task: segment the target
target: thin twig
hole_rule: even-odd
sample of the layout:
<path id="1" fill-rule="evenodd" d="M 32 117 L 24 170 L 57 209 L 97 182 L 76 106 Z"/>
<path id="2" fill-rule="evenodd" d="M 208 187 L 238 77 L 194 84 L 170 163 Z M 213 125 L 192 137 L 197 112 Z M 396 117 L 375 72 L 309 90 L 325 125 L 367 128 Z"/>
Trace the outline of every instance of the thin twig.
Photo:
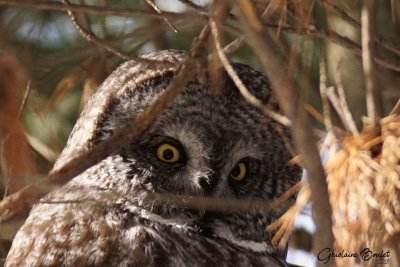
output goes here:
<path id="1" fill-rule="evenodd" d="M 341 108 L 341 114 L 344 120 L 343 123 L 348 131 L 349 131 L 355 136 L 359 135 L 359 132 L 349 108 L 346 97 L 343 84 L 342 82 L 340 70 L 341 68 L 341 62 L 340 60 L 336 68 L 335 82 L 336 84 L 340 102 Z"/>
<path id="2" fill-rule="evenodd" d="M 337 15 L 345 21 L 347 22 L 358 29 L 361 27 L 361 24 L 356 20 L 349 15 L 344 11 L 341 9 L 331 1 L 326 0 L 322 0 L 325 6 L 328 10 L 333 11 L 333 13 Z M 399 56 L 400 56 L 400 49 L 394 45 L 390 43 L 389 43 L 381 38 L 377 37 L 373 37 L 375 44 L 378 44 L 389 51 Z"/>
<path id="3" fill-rule="evenodd" d="M 286 126 L 290 126 L 290 120 L 286 117 L 282 115 L 271 110 L 251 93 L 246 87 L 241 80 L 239 76 L 238 76 L 226 57 L 226 56 L 222 50 L 220 43 L 218 41 L 219 33 L 216 25 L 214 21 L 210 20 L 211 31 L 214 37 L 215 45 L 216 46 L 218 55 L 226 71 L 239 90 L 243 97 L 252 105 L 260 109 L 264 114 L 278 122 Z"/>
<path id="4" fill-rule="evenodd" d="M 20 106 L 20 109 L 18 114 L 18 118 L 20 118 L 26 105 L 29 95 L 31 91 L 31 86 L 30 88 L 31 82 L 30 80 L 29 80 L 26 87 L 22 102 Z"/>
<path id="5" fill-rule="evenodd" d="M 391 10 L 392 20 L 393 24 L 397 24 L 398 22 L 398 11 L 397 13 L 398 7 L 398 1 L 396 0 L 391 0 Z"/>
<path id="6" fill-rule="evenodd" d="M 105 49 L 111 53 L 116 55 L 121 58 L 125 60 L 129 60 L 133 59 L 131 56 L 110 46 L 97 37 L 95 34 L 88 30 L 83 27 L 78 21 L 75 15 L 71 10 L 67 10 L 67 12 L 71 20 L 71 21 L 82 37 L 88 41 L 93 43 L 100 47 Z M 72 4 L 67 0 L 63 0 L 63 1 L 68 8 Z"/>
<path id="7" fill-rule="evenodd" d="M 320 66 L 319 64 L 320 76 L 320 87 L 319 85 L 320 91 L 322 104 L 322 108 L 324 121 L 325 126 L 328 132 L 333 132 L 333 126 L 331 118 L 330 109 L 328 99 L 326 94 L 327 82 L 326 65 L 323 59 L 321 57 Z"/>
<path id="8" fill-rule="evenodd" d="M 225 37 L 224 32 L 223 32 L 216 37 L 213 33 L 213 38 L 210 38 L 210 44 L 208 62 L 207 66 L 208 70 L 209 79 L 209 85 L 211 89 L 216 94 L 221 94 L 225 87 L 224 68 L 220 58 L 218 54 L 217 48 L 214 43 L 217 42 L 220 44 L 225 42 Z M 211 27 L 215 26 L 217 32 L 220 33 L 221 26 L 226 24 L 227 16 L 230 11 L 230 6 L 226 0 L 221 0 L 219 1 L 213 1 L 209 9 L 210 15 L 209 13 L 210 20 L 214 23 Z M 213 28 L 211 32 L 214 32 Z M 216 40 L 214 39 L 219 38 Z"/>
<path id="9" fill-rule="evenodd" d="M 80 15 L 76 19 L 82 22 L 82 26 L 90 31 L 91 31 L 91 25 L 89 15 L 86 13 L 77 13 Z M 85 0 L 78 0 L 79 4 L 83 5 L 85 4 Z"/>
<path id="10" fill-rule="evenodd" d="M 326 88 L 326 94 L 337 114 L 338 114 L 346 129 L 346 130 L 350 131 L 350 128 L 347 122 L 347 120 L 344 114 L 343 108 L 340 101 L 338 96 L 336 95 L 335 90 L 333 86 Z"/>
<path id="11" fill-rule="evenodd" d="M 223 48 L 224 53 L 229 55 L 237 51 L 244 43 L 244 38 L 245 37 L 241 36 L 240 37 L 234 40 Z"/>
<path id="12" fill-rule="evenodd" d="M 154 2 L 154 0 L 146 0 L 146 3 L 152 8 L 159 14 L 162 15 L 163 13 Z M 164 20 L 169 27 L 176 33 L 178 32 L 177 28 L 175 27 L 169 19 L 165 17 Z"/>
<path id="13" fill-rule="evenodd" d="M 177 0 L 180 2 L 197 11 L 202 11 L 200 12 L 206 13 L 208 12 L 207 9 L 201 6 L 196 4 L 193 2 L 189 0 Z"/>
<path id="14" fill-rule="evenodd" d="M 274 126 L 275 131 L 278 133 L 286 148 L 290 154 L 292 158 L 288 163 L 289 164 L 296 164 L 303 168 L 301 161 L 295 162 L 292 160 L 299 156 L 295 151 L 295 150 L 292 143 L 287 134 L 283 128 L 282 125 L 278 124 Z"/>
<path id="15" fill-rule="evenodd" d="M 93 33 L 87 30 L 78 22 L 76 17 L 72 11 L 71 10 L 67 10 L 67 12 L 70 17 L 71 21 L 83 38 L 90 42 L 94 43 L 96 45 L 125 60 L 134 60 L 138 62 L 147 63 L 155 65 L 160 66 L 170 67 L 172 65 L 170 63 L 153 60 L 137 57 L 133 57 L 119 50 L 114 48 L 99 38 Z M 68 8 L 72 4 L 67 0 L 64 0 L 64 2 Z"/>
<path id="16" fill-rule="evenodd" d="M 400 114 L 400 99 L 399 99 L 396 104 L 392 111 L 391 111 L 390 115 L 396 114 Z"/>
<path id="17" fill-rule="evenodd" d="M 361 25 L 361 24 L 336 5 L 331 1 L 329 0 L 322 0 L 323 3 L 327 9 L 331 11 L 335 14 L 337 15 L 345 21 L 352 25 L 356 27 L 360 27 Z"/>
<path id="18" fill-rule="evenodd" d="M 151 205 L 165 205 L 184 208 L 193 209 L 200 211 L 215 211 L 227 213 L 234 212 L 247 212 L 251 211 L 256 212 L 267 212 L 275 209 L 286 202 L 287 199 L 296 192 L 297 188 L 296 185 L 279 198 L 273 201 L 268 200 L 254 199 L 249 200 L 247 199 L 227 198 L 185 195 L 178 194 L 173 194 L 165 192 L 162 193 L 150 191 L 144 187 L 139 187 L 132 190 L 129 195 L 122 195 L 114 190 L 110 190 L 100 193 L 105 195 L 102 197 L 103 201 L 98 199 L 93 200 L 83 199 L 68 200 L 56 199 L 41 201 L 38 203 L 45 204 L 73 204 L 77 203 L 82 204 L 91 204 L 106 207 L 114 204 L 122 199 L 136 205 L 138 207 L 142 207 L 143 203 L 151 203 Z M 136 196 L 140 195 L 141 197 L 140 201 Z"/>
<path id="19" fill-rule="evenodd" d="M 376 85 L 373 61 L 374 49 L 372 41 L 371 41 L 374 34 L 374 18 L 373 14 L 374 6 L 374 0 L 365 0 L 362 7 L 361 14 L 362 26 L 361 30 L 362 40 L 362 60 L 364 71 L 364 75 L 366 91 L 366 96 L 367 114 L 370 121 L 372 127 L 375 127 L 381 117 L 381 108 L 379 91 L 377 90 Z"/>
<path id="20" fill-rule="evenodd" d="M 341 35 L 333 30 L 325 30 L 320 28 L 313 24 L 309 24 L 308 28 L 303 28 L 288 26 L 284 26 L 272 23 L 264 23 L 268 26 L 274 28 L 279 28 L 283 31 L 294 33 L 298 35 L 310 35 L 318 37 L 322 39 L 328 40 L 343 47 L 348 48 L 356 54 L 362 57 L 362 48 L 360 45 L 346 37 Z M 398 72 L 400 72 L 400 63 L 391 59 L 383 57 L 374 53 L 373 58 L 374 62 L 382 67 Z"/>
<path id="21" fill-rule="evenodd" d="M 64 11 L 68 11 L 94 14 L 109 15 L 131 17 L 147 17 L 156 18 L 164 20 L 166 18 L 174 20 L 184 18 L 189 19 L 195 16 L 204 17 L 204 15 L 199 15 L 191 13 L 190 14 L 186 13 L 165 12 L 161 15 L 153 12 L 141 10 L 136 10 L 124 8 L 111 7 L 95 6 L 87 5 L 71 4 L 67 7 L 62 3 L 55 2 L 29 1 L 7 0 L 0 0 L 0 6 L 6 6 L 20 8 L 24 8 L 44 10 Z"/>
<path id="22" fill-rule="evenodd" d="M 311 105 L 307 103 L 304 104 L 304 109 L 315 119 L 322 124 L 324 124 L 324 119 L 320 112 L 315 108 Z"/>
<path id="23" fill-rule="evenodd" d="M 393 44 L 389 43 L 381 38 L 379 37 L 373 37 L 375 44 L 375 45 L 379 45 L 389 51 L 393 53 L 398 56 L 400 56 L 400 48 L 396 46 Z"/>
<path id="24" fill-rule="evenodd" d="M 294 85 L 293 79 L 288 72 L 289 68 L 287 64 L 287 60 L 273 40 L 265 27 L 261 26 L 262 24 L 256 12 L 252 2 L 248 0 L 235 0 L 243 31 L 247 36 L 247 41 L 258 56 L 261 63 L 271 79 L 273 89 L 284 112 L 291 122 L 291 128 L 294 142 L 298 152 L 301 153 L 303 163 L 308 175 L 308 179 L 312 193 L 311 198 L 313 204 L 313 215 L 316 226 L 316 230 L 313 241 L 314 251 L 319 251 L 324 248 L 332 248 L 333 243 L 332 222 L 332 215 L 324 169 L 323 168 L 320 159 L 319 152 L 315 143 L 314 137 L 305 112 L 302 101 Z"/>

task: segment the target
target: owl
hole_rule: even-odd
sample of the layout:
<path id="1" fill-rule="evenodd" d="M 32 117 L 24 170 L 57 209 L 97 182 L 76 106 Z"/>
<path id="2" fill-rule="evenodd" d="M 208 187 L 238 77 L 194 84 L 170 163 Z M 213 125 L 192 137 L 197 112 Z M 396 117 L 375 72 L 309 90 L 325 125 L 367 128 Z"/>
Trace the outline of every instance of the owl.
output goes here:
<path id="1" fill-rule="evenodd" d="M 179 94 L 159 116 L 149 130 L 121 149 L 75 177 L 64 186 L 50 193 L 34 206 L 28 218 L 16 235 L 4 266 L 250 266 L 286 266 L 283 253 L 271 244 L 271 234 L 264 229 L 282 214 L 284 209 L 260 212 L 256 210 L 200 210 L 168 201 L 155 201 L 151 195 L 176 196 L 207 197 L 215 200 L 228 199 L 272 201 L 298 182 L 301 170 L 298 166 L 287 164 L 291 157 L 276 123 L 246 101 L 227 74 L 224 74 L 224 84 L 219 94 L 209 88 L 207 74 L 204 79 L 194 79 L 185 85 Z M 116 69 L 103 83 L 87 103 L 70 136 L 66 146 L 54 166 L 53 172 L 77 155 L 80 151 L 89 150 L 113 135 L 119 128 L 132 120 L 155 101 L 164 91 L 174 76 L 177 68 L 151 64 L 141 61 L 128 61 Z M 232 63 L 233 68 L 252 94 L 272 108 L 277 109 L 267 77 L 261 73 L 244 64 Z M 142 58 L 177 64 L 186 56 L 184 52 L 172 50 L 148 53 Z"/>

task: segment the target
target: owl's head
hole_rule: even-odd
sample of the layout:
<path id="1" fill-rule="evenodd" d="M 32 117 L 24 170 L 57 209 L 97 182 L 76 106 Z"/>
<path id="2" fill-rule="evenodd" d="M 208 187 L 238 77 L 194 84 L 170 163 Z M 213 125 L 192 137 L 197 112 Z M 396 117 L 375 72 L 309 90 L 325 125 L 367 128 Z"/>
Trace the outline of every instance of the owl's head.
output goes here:
<path id="1" fill-rule="evenodd" d="M 225 82 L 220 94 L 215 94 L 205 82 L 190 81 L 177 97 L 158 118 L 149 131 L 123 148 L 118 154 L 111 156 L 98 166 L 98 171 L 106 173 L 98 176 L 101 182 L 125 195 L 130 194 L 130 188 L 140 185 L 156 192 L 222 198 L 273 200 L 294 185 L 299 179 L 300 169 L 288 163 L 291 157 L 277 128 L 278 124 L 267 117 L 259 110 L 246 101 L 226 74 Z M 147 107 L 152 104 L 168 85 L 174 75 L 174 69 L 147 68 L 144 64 L 131 61 L 120 66 L 103 84 L 89 102 L 71 136 L 66 148 L 58 161 L 56 168 L 73 149 L 89 148 L 108 138 L 123 125 L 132 120 Z M 241 213 L 222 213 L 210 212 L 198 220 L 201 224 L 215 232 L 224 224 L 236 238 L 260 241 L 266 239 L 265 226 L 279 215 L 276 211 L 267 214 Z M 246 65 L 240 64 L 232 64 L 235 70 L 251 93 L 266 104 L 271 102 L 272 92 L 266 76 Z M 163 51 L 146 55 L 145 57 L 162 61 L 179 62 L 184 54 L 177 51 Z M 271 104 L 271 108 L 277 108 L 275 104 Z"/>

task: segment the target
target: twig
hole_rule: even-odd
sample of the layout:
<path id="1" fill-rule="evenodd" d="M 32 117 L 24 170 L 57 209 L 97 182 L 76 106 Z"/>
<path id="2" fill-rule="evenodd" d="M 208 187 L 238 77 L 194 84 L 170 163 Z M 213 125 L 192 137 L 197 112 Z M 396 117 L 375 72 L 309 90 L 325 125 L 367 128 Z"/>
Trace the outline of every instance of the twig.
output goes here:
<path id="1" fill-rule="evenodd" d="M 398 22 L 398 17 L 397 13 L 398 7 L 398 1 L 394 0 L 391 0 L 391 12 L 393 24 L 399 23 Z"/>
<path id="2" fill-rule="evenodd" d="M 230 213 L 228 212 L 249 211 L 267 212 L 275 209 L 285 202 L 288 197 L 286 195 L 282 196 L 283 200 L 279 201 L 275 200 L 276 201 L 256 200 L 254 199 L 250 200 L 230 198 L 228 199 L 211 197 L 197 196 L 188 196 L 172 194 L 160 193 L 148 192 L 148 201 L 154 201 L 157 203 L 166 204 L 170 204 L 175 205 L 179 207 L 185 207 L 195 209 L 201 211 L 216 211 Z M 294 192 L 290 191 L 289 193 L 293 194 Z"/>
<path id="3" fill-rule="evenodd" d="M 244 43 L 244 38 L 245 37 L 241 36 L 240 37 L 234 40 L 223 48 L 224 53 L 229 55 L 230 54 L 231 54 L 238 50 Z"/>
<path id="4" fill-rule="evenodd" d="M 158 14 L 162 15 L 163 13 L 154 2 L 154 0 L 146 0 L 146 3 L 155 10 Z M 179 31 L 177 29 L 168 18 L 164 18 L 164 20 L 169 27 L 176 33 Z"/>
<path id="5" fill-rule="evenodd" d="M 333 134 L 333 125 L 331 119 L 330 109 L 328 99 L 326 93 L 327 84 L 325 83 L 327 82 L 326 65 L 323 59 L 321 59 L 319 67 L 320 73 L 320 87 L 319 85 L 320 91 L 322 104 L 322 108 L 324 121 L 325 126 L 328 132 L 332 132 Z"/>
<path id="6" fill-rule="evenodd" d="M 345 21 L 357 28 L 361 28 L 361 24 L 336 5 L 331 1 L 327 0 L 322 0 L 322 1 L 327 9 L 332 11 Z M 373 37 L 374 42 L 381 45 L 382 47 L 395 54 L 399 56 L 400 56 L 400 49 L 394 45 L 390 43 L 389 43 L 381 38 L 377 37 Z M 397 1 L 393 1 L 392 0 L 392 5 L 393 3 Z M 392 10 L 393 12 L 393 8 L 392 6 Z M 392 11 L 392 15 L 393 17 L 393 13 Z"/>
<path id="7" fill-rule="evenodd" d="M 267 212 L 279 208 L 283 205 L 288 205 L 287 200 L 298 191 L 301 183 L 297 183 L 275 200 L 251 199 L 226 198 L 220 197 L 194 196 L 164 192 L 160 193 L 151 191 L 140 185 L 135 188 L 127 195 L 126 194 L 122 195 L 118 192 L 112 189 L 101 192 L 103 201 L 98 199 L 94 200 L 82 199 L 58 200 L 56 199 L 40 201 L 41 204 L 73 204 L 75 203 L 99 205 L 103 207 L 106 207 L 114 204 L 122 199 L 139 207 L 144 208 L 142 203 L 149 203 L 153 206 L 154 204 L 161 205 L 175 206 L 185 208 L 194 209 L 200 211 L 216 211 L 228 213 L 233 212 Z M 141 194 L 141 201 L 136 197 Z"/>
<path id="8" fill-rule="evenodd" d="M 394 44 L 389 43 L 381 38 L 378 37 L 374 37 L 375 46 L 377 44 L 378 44 L 382 47 L 393 53 L 398 56 L 400 56 L 400 48 L 395 46 Z"/>
<path id="9" fill-rule="evenodd" d="M 125 60 L 129 60 L 134 58 L 129 56 L 129 55 L 110 46 L 97 37 L 95 34 L 86 29 L 78 22 L 76 17 L 72 11 L 71 10 L 67 10 L 67 12 L 71 20 L 71 21 L 75 27 L 84 39 L 95 44 L 100 47 L 105 49 L 111 53 L 116 55 L 121 58 Z M 63 0 L 63 1 L 67 7 L 71 6 L 71 3 L 67 0 Z"/>
<path id="10" fill-rule="evenodd" d="M 57 153 L 42 142 L 37 138 L 25 132 L 25 137 L 27 141 L 27 142 L 32 149 L 42 157 L 50 163 L 52 164 L 56 161 L 58 153 Z"/>
<path id="11" fill-rule="evenodd" d="M 208 68 L 209 84 L 210 88 L 214 91 L 215 94 L 221 94 L 226 87 L 225 85 L 224 72 L 224 68 L 220 58 L 218 54 L 217 48 L 214 43 L 218 42 L 219 44 L 224 43 L 225 39 L 224 32 L 217 35 L 213 34 L 213 38 L 210 38 L 210 44 L 208 61 L 207 68 Z M 214 31 L 213 26 L 215 27 L 215 31 L 219 33 L 221 28 L 226 24 L 227 16 L 230 11 L 230 6 L 226 0 L 222 0 L 218 1 L 213 1 L 209 9 L 209 21 L 212 22 L 211 28 L 212 34 Z"/>
<path id="12" fill-rule="evenodd" d="M 332 248 L 333 243 L 332 222 L 332 215 L 324 170 L 321 163 L 318 150 L 315 142 L 311 127 L 308 122 L 306 113 L 303 107 L 302 101 L 294 85 L 292 78 L 288 79 L 288 67 L 286 59 L 269 34 L 267 30 L 263 27 L 257 27 L 262 24 L 254 11 L 254 7 L 251 1 L 247 0 L 236 0 L 235 2 L 243 27 L 243 31 L 247 36 L 247 41 L 258 56 L 265 70 L 271 79 L 273 89 L 284 112 L 291 122 L 291 128 L 295 145 L 298 151 L 302 156 L 302 161 L 307 171 L 311 192 L 311 199 L 313 203 L 313 215 L 316 226 L 316 231 L 313 241 L 314 250 L 318 251 L 324 248 Z M 260 23 L 253 23 L 255 19 Z"/>
<path id="13" fill-rule="evenodd" d="M 200 11 L 204 13 L 207 13 L 207 9 L 201 6 L 196 4 L 189 0 L 177 0 L 180 2 L 195 10 Z"/>
<path id="14" fill-rule="evenodd" d="M 281 138 L 286 148 L 290 154 L 292 158 L 288 163 L 289 165 L 292 164 L 296 164 L 303 168 L 300 159 L 297 163 L 295 159 L 299 156 L 295 151 L 295 150 L 287 134 L 283 128 L 282 125 L 278 124 L 274 126 L 274 128 Z"/>
<path id="15" fill-rule="evenodd" d="M 340 101 L 338 96 L 336 94 L 333 86 L 326 88 L 326 94 L 336 112 L 339 116 L 346 130 L 350 131 L 350 127 L 349 126 L 346 118 L 344 114 L 343 108 Z"/>
<path id="16" fill-rule="evenodd" d="M 391 111 L 390 115 L 396 114 L 400 114 L 400 99 L 399 99 L 396 104 L 392 111 Z"/>
<path id="17" fill-rule="evenodd" d="M 304 109 L 319 122 L 322 124 L 324 124 L 324 118 L 318 110 L 311 105 L 307 103 L 304 104 Z"/>
<path id="18" fill-rule="evenodd" d="M 240 78 L 236 73 L 223 52 L 220 44 L 218 41 L 219 33 L 216 25 L 214 21 L 210 20 L 211 31 L 214 37 L 215 45 L 216 46 L 218 55 L 226 71 L 239 90 L 243 97 L 252 105 L 258 108 L 266 115 L 278 122 L 286 126 L 290 126 L 290 120 L 286 117 L 271 110 L 251 93 L 246 87 L 243 83 Z"/>
<path id="19" fill-rule="evenodd" d="M 355 122 L 351 113 L 347 102 L 345 93 L 342 81 L 340 71 L 341 63 L 340 60 L 336 68 L 335 82 L 337 87 L 340 102 L 341 110 L 341 114 L 338 115 L 340 115 L 345 126 L 348 131 L 349 131 L 355 136 L 359 135 L 359 132 L 356 126 Z"/>
<path id="20" fill-rule="evenodd" d="M 85 28 L 89 30 L 87 31 L 91 31 L 91 25 L 89 15 L 86 13 L 77 13 L 80 15 L 77 18 L 77 20 L 81 21 L 83 28 Z M 83 5 L 85 4 L 85 0 L 78 0 L 79 4 Z"/>
<path id="21" fill-rule="evenodd" d="M 31 86 L 31 81 L 29 80 L 27 84 L 26 89 L 24 94 L 23 99 L 21 103 L 20 108 L 18 115 L 18 118 L 20 118 L 26 105 L 27 101 L 28 98 L 31 91 L 31 89 L 30 84 Z"/>
<path id="22" fill-rule="evenodd" d="M 352 25 L 352 26 L 359 27 L 361 26 L 360 23 L 353 18 L 344 11 L 341 9 L 331 1 L 329 0 L 322 0 L 322 1 L 326 8 L 336 14 L 345 21 Z"/>
<path id="23" fill-rule="evenodd" d="M 172 65 L 170 63 L 153 60 L 142 58 L 137 57 L 133 57 L 119 50 L 114 48 L 99 38 L 93 33 L 87 30 L 78 22 L 76 17 L 72 12 L 71 10 L 67 10 L 67 12 L 70 17 L 71 21 L 83 38 L 90 42 L 91 42 L 100 47 L 121 58 L 125 60 L 134 60 L 138 62 L 147 63 L 155 65 L 160 66 L 170 67 Z M 72 4 L 67 0 L 64 0 L 64 2 L 68 8 Z"/>
<path id="24" fill-rule="evenodd" d="M 373 14 L 374 4 L 374 0 L 365 0 L 362 7 L 361 14 L 362 26 L 361 30 L 362 40 L 362 61 L 364 70 L 364 74 L 366 91 L 366 97 L 367 113 L 372 127 L 376 126 L 381 115 L 382 114 L 381 109 L 380 97 L 379 92 L 376 87 L 376 83 L 375 78 L 373 60 L 374 50 L 373 43 L 371 42 L 374 31 L 374 18 Z"/>
<path id="25" fill-rule="evenodd" d="M 310 24 L 308 28 L 302 28 L 289 26 L 285 26 L 279 25 L 272 23 L 265 23 L 268 27 L 279 28 L 282 30 L 300 35 L 310 35 L 318 37 L 322 39 L 328 40 L 343 47 L 348 48 L 356 54 L 362 57 L 362 47 L 353 41 L 346 37 L 341 35 L 335 31 L 329 30 L 325 30 L 321 29 L 314 24 Z M 373 54 L 373 59 L 376 64 L 388 69 L 398 72 L 400 72 L 400 63 L 395 61 L 391 59 L 385 58 L 379 55 Z"/>
<path id="26" fill-rule="evenodd" d="M 29 1 L 7 0 L 0 0 L 0 6 L 7 6 L 12 7 L 45 10 L 66 11 L 87 13 L 94 14 L 109 15 L 131 17 L 147 17 L 156 18 L 164 20 L 166 18 L 170 19 L 193 18 L 196 14 L 190 13 L 192 14 L 169 12 L 163 12 L 162 15 L 148 11 L 123 8 L 110 7 L 96 6 L 73 4 L 71 3 L 68 7 L 61 3 L 55 2 Z M 200 17 L 204 17 L 204 15 L 198 15 Z"/>

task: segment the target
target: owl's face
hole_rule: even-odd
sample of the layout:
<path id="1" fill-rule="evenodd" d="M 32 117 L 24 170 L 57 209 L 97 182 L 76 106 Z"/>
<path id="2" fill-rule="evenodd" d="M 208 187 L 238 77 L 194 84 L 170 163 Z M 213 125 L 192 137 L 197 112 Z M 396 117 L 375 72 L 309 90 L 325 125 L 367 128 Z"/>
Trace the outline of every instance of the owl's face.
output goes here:
<path id="1" fill-rule="evenodd" d="M 290 156 L 276 127 L 277 125 L 245 100 L 231 81 L 227 78 L 226 85 L 221 94 L 215 94 L 205 85 L 195 82 L 190 82 L 167 109 L 162 113 L 149 131 L 112 157 L 120 163 L 112 167 L 120 174 L 107 179 L 118 179 L 112 184 L 124 184 L 120 191 L 123 195 L 129 193 L 127 187 L 143 186 L 156 192 L 201 196 L 209 196 L 217 198 L 262 199 L 271 200 L 279 196 L 291 187 L 298 180 L 300 171 L 298 167 L 289 165 Z M 117 99 L 110 102 L 107 112 L 101 116 L 93 139 L 95 144 L 107 138 L 122 125 L 131 120 L 152 103 L 166 88 L 174 73 L 169 73 L 160 77 L 155 77 L 127 90 Z M 231 229 L 232 235 L 239 238 L 261 241 L 266 239 L 265 226 L 278 217 L 278 211 L 266 214 L 242 213 L 224 213 L 208 212 L 197 220 L 200 224 L 214 232 L 223 225 Z M 264 75 L 244 65 L 235 64 L 235 69 L 253 94 L 266 103 L 270 100 L 271 92 L 267 79 Z M 157 209 L 157 205 L 152 204 L 149 209 L 166 217 L 176 216 L 180 212 L 187 214 L 187 210 L 183 207 L 174 210 L 173 214 Z"/>

